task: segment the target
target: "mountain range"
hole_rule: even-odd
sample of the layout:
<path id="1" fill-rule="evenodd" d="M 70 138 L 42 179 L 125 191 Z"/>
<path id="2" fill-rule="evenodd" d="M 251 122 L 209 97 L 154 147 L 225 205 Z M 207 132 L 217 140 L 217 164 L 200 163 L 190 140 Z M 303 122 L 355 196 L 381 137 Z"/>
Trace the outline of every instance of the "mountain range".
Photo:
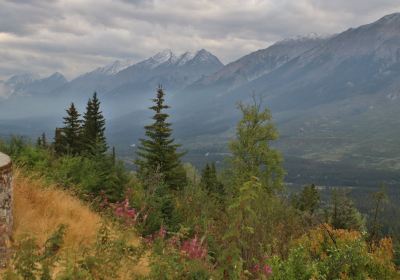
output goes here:
<path id="1" fill-rule="evenodd" d="M 214 55 L 204 49 L 177 55 L 170 50 L 165 50 L 139 63 L 130 60 L 114 62 L 68 81 L 58 72 L 44 79 L 28 74 L 17 75 L 0 83 L 0 127 L 3 134 L 19 132 L 31 135 L 59 124 L 65 108 L 74 100 L 82 111 L 89 96 L 96 90 L 103 103 L 104 113 L 109 121 L 108 132 L 109 139 L 128 154 L 130 145 L 143 135 L 143 125 L 149 122 L 149 113 L 147 109 L 156 87 L 161 83 L 166 90 L 177 138 L 189 152 L 188 157 L 210 160 L 203 155 L 225 155 L 227 142 L 233 136 L 235 124 L 241 115 L 236 108 L 237 102 L 251 102 L 253 94 L 258 97 L 272 112 L 281 137 L 276 145 L 282 150 L 286 157 L 327 164 L 349 166 L 374 170 L 400 170 L 400 146 L 397 140 L 400 135 L 400 74 L 400 13 L 384 16 L 375 22 L 332 35 L 322 37 L 314 35 L 283 40 L 268 47 L 251 53 L 225 65 Z"/>

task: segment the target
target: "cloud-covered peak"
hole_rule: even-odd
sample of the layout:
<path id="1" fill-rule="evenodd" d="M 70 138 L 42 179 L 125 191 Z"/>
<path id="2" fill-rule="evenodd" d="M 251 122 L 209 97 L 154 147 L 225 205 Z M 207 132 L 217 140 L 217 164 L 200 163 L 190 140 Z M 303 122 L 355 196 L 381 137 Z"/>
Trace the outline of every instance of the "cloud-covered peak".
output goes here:
<path id="1" fill-rule="evenodd" d="M 179 56 L 177 63 L 180 66 L 188 64 L 194 64 L 198 63 L 202 64 L 207 63 L 219 65 L 219 63 L 222 67 L 223 65 L 217 57 L 210 52 L 204 49 L 200 49 L 199 51 L 193 52 L 188 51 Z"/>
<path id="2" fill-rule="evenodd" d="M 204 49 L 198 50 L 195 56 L 194 59 L 204 61 L 213 60 L 217 57 L 211 53 Z"/>
<path id="3" fill-rule="evenodd" d="M 91 0 L 71 1 L 61 0 L 48 2 L 38 1 L 0 1 L 0 80 L 4 80 L 16 73 L 28 71 L 45 75 L 59 71 L 71 78 L 112 61 L 123 60 L 128 57 L 136 61 L 143 61 L 161 48 L 169 48 L 181 53 L 185 50 L 193 50 L 201 46 L 215 54 L 225 62 L 229 62 L 255 50 L 268 47 L 274 42 L 299 34 L 314 32 L 322 34 L 332 34 L 339 33 L 351 26 L 358 26 L 375 20 L 383 15 L 400 10 L 399 0 L 387 0 L 383 1 L 369 0 L 346 1 L 298 0 L 281 1 L 269 0 L 247 1 L 237 0 L 205 1 L 172 0 L 154 1 Z M 166 52 L 166 56 L 154 58 L 155 62 L 165 63 L 169 58 L 172 62 L 178 57 Z M 113 72 L 120 70 L 120 65 L 108 69 Z M 396 15 L 385 17 L 386 21 L 394 20 Z"/>
<path id="4" fill-rule="evenodd" d="M 386 23 L 387 24 L 396 23 L 400 23 L 400 13 L 393 13 L 388 15 L 387 15 L 381 18 L 378 22 Z"/>
<path id="5" fill-rule="evenodd" d="M 156 54 L 150 58 L 155 64 L 155 66 L 168 62 L 172 63 L 176 62 L 178 58 L 177 57 L 170 49 L 164 49 L 164 50 Z"/>
<path id="6" fill-rule="evenodd" d="M 6 84 L 14 86 L 20 85 L 21 86 L 31 83 L 36 80 L 40 79 L 40 76 L 32 73 L 27 72 L 19 74 L 15 75 L 14 75 L 6 81 Z"/>
<path id="7" fill-rule="evenodd" d="M 119 60 L 115 61 L 103 67 L 98 68 L 94 71 L 97 73 L 100 73 L 108 75 L 113 75 L 127 68 L 135 63 L 134 60 L 130 59 L 129 59 L 121 61 L 122 60 Z"/>
<path id="8" fill-rule="evenodd" d="M 195 56 L 197 54 L 189 51 L 188 51 L 184 53 L 179 57 L 177 64 L 178 62 L 178 65 L 183 65 L 187 63 L 187 62 L 192 60 Z"/>
<path id="9" fill-rule="evenodd" d="M 274 45 L 295 45 L 312 42 L 315 41 L 321 41 L 327 39 L 333 35 L 321 35 L 317 33 L 313 32 L 310 33 L 302 35 L 298 35 L 287 38 L 286 38 L 275 43 Z"/>
<path id="10" fill-rule="evenodd" d="M 60 81 L 67 82 L 67 80 L 64 75 L 59 72 L 56 72 L 54 73 L 47 78 L 48 79 L 52 80 L 56 80 Z"/>

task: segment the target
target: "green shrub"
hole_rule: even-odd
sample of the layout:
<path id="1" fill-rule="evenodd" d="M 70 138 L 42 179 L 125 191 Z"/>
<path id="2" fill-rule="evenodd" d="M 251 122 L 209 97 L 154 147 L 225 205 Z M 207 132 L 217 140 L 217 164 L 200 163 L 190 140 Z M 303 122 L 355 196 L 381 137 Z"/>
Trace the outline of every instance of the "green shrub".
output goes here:
<path id="1" fill-rule="evenodd" d="M 0 149 L 11 156 L 16 165 L 22 167 L 25 171 L 45 178 L 65 188 L 75 187 L 80 194 L 96 196 L 104 192 L 111 201 L 116 201 L 121 200 L 124 196 L 124 191 L 129 180 L 129 175 L 121 162 L 115 162 L 111 156 L 88 157 L 64 155 L 65 156 L 56 156 L 50 148 L 36 147 L 31 145 L 22 138 L 13 138 L 7 143 L 0 144 Z"/>
<path id="2" fill-rule="evenodd" d="M 272 272 L 271 279 L 277 280 L 318 279 L 383 279 L 400 279 L 392 262 L 392 247 L 390 239 L 382 239 L 379 244 L 370 248 L 365 240 L 365 236 L 356 231 L 342 230 L 334 230 L 330 226 L 326 225 L 310 231 L 299 240 L 297 245 L 292 248 L 287 259 L 282 259 L 277 257 L 271 258 L 268 262 L 272 268 Z"/>
<path id="3" fill-rule="evenodd" d="M 25 238 L 15 249 L 15 253 L 11 264 L 3 278 L 6 280 L 18 279 L 31 280 L 41 279 L 39 280 L 61 280 L 116 279 L 119 271 L 122 266 L 133 267 L 144 254 L 146 248 L 143 246 L 136 247 L 129 245 L 127 240 L 122 236 L 118 236 L 112 235 L 108 227 L 103 225 L 100 229 L 97 236 L 96 242 L 91 246 L 83 248 L 80 251 L 71 253 L 62 251 L 63 238 L 66 230 L 66 226 L 60 225 L 45 243 L 43 247 L 40 247 L 33 238 Z"/>

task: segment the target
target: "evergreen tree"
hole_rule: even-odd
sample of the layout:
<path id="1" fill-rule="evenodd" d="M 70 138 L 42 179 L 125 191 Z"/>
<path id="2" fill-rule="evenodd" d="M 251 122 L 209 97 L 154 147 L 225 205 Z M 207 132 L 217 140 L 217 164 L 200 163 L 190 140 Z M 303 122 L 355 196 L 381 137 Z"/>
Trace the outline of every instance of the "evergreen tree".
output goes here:
<path id="1" fill-rule="evenodd" d="M 36 147 L 40 148 L 42 145 L 42 141 L 41 137 L 38 137 L 36 143 Z"/>
<path id="2" fill-rule="evenodd" d="M 148 108 L 156 112 L 152 118 L 154 121 L 151 125 L 145 126 L 145 131 L 146 139 L 140 139 L 141 144 L 138 148 L 136 164 L 138 168 L 138 175 L 146 182 L 147 179 L 152 177 L 156 172 L 162 176 L 163 183 L 170 189 L 176 190 L 182 188 L 186 182 L 186 175 L 180 160 L 183 153 L 177 152 L 177 148 L 181 146 L 174 143 L 174 139 L 171 137 L 172 133 L 171 124 L 166 121 L 169 115 L 164 112 L 164 110 L 169 108 L 169 106 L 165 105 L 164 92 L 161 86 L 157 90 L 156 98 L 153 98 L 154 106 Z"/>
<path id="3" fill-rule="evenodd" d="M 67 111 L 67 116 L 63 118 L 64 120 L 64 125 L 65 125 L 63 129 L 65 138 L 65 145 L 66 145 L 65 149 L 68 154 L 76 155 L 80 154 L 82 146 L 81 141 L 81 120 L 79 119 L 80 115 L 76 109 L 73 102 Z"/>
<path id="4" fill-rule="evenodd" d="M 312 185 L 305 186 L 301 192 L 292 196 L 291 201 L 294 208 L 300 210 L 305 223 L 310 227 L 321 222 L 320 221 L 317 211 L 320 205 L 320 194 L 318 190 L 314 184 L 310 184 Z"/>
<path id="5" fill-rule="evenodd" d="M 58 155 L 62 155 L 66 153 L 65 146 L 66 148 L 65 139 L 65 135 L 62 128 L 56 128 L 55 130 L 55 134 L 53 147 L 56 154 Z"/>
<path id="6" fill-rule="evenodd" d="M 351 199 L 348 198 L 346 192 L 343 190 L 334 189 L 332 192 L 330 206 L 328 210 L 328 221 L 334 228 L 339 229 L 351 229 L 361 231 L 365 230 L 365 222 L 361 214 L 355 207 Z"/>
<path id="7" fill-rule="evenodd" d="M 43 148 L 47 148 L 48 145 L 47 142 L 46 134 L 43 132 L 41 136 L 41 145 Z"/>
<path id="8" fill-rule="evenodd" d="M 47 148 L 47 141 L 45 133 L 43 132 L 41 136 L 37 138 L 36 145 L 39 148 Z"/>
<path id="9" fill-rule="evenodd" d="M 221 195 L 221 197 L 224 193 L 224 188 L 222 183 L 218 180 L 216 168 L 214 163 L 210 164 L 207 163 L 205 167 L 202 172 L 201 181 L 201 185 L 211 194 Z"/>
<path id="10" fill-rule="evenodd" d="M 207 189 L 210 184 L 211 178 L 211 169 L 209 164 L 207 162 L 206 165 L 202 171 L 201 180 L 201 184 Z"/>
<path id="11" fill-rule="evenodd" d="M 97 93 L 95 92 L 92 98 L 87 102 L 86 112 L 84 116 L 84 121 L 82 129 L 82 135 L 83 149 L 86 154 L 95 156 L 100 155 L 104 155 L 107 150 L 107 145 L 105 135 L 105 120 L 100 109 L 100 102 L 97 97 Z"/>
<path id="12" fill-rule="evenodd" d="M 368 238 L 371 244 L 372 243 L 377 242 L 381 236 L 380 236 L 382 228 L 382 224 L 380 222 L 379 214 L 384 211 L 385 205 L 388 201 L 388 197 L 386 193 L 385 186 L 386 185 L 381 185 L 379 191 L 373 193 L 372 196 L 374 206 L 371 215 L 371 219 L 369 222 L 369 238 Z"/>
<path id="13" fill-rule="evenodd" d="M 311 216 L 318 209 L 320 201 L 320 196 L 319 192 L 314 184 L 312 184 L 308 186 L 305 186 L 301 192 L 297 195 L 293 197 L 293 203 L 295 208 L 301 210 L 299 211 L 308 212 Z"/>
<path id="14" fill-rule="evenodd" d="M 112 156 L 111 157 L 113 165 L 115 166 L 116 162 L 116 153 L 115 146 L 113 146 L 112 149 Z"/>

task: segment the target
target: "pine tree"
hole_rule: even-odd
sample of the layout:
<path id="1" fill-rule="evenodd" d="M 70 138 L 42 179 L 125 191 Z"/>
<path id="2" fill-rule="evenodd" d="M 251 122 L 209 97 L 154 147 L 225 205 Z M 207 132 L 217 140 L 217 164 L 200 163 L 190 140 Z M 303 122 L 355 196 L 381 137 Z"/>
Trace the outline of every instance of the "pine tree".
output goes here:
<path id="1" fill-rule="evenodd" d="M 114 167 L 116 163 L 116 153 L 115 146 L 113 146 L 112 149 L 112 153 L 111 158 L 113 165 Z"/>
<path id="2" fill-rule="evenodd" d="M 379 191 L 373 193 L 372 196 L 374 204 L 373 210 L 371 214 L 371 219 L 369 227 L 369 238 L 368 238 L 371 244 L 378 241 L 380 236 L 379 236 L 381 232 L 382 226 L 379 220 L 379 215 L 384 209 L 385 205 L 388 201 L 388 197 L 386 193 L 385 186 L 386 185 L 381 185 Z"/>
<path id="3" fill-rule="evenodd" d="M 351 229 L 361 231 L 365 230 L 365 222 L 361 214 L 354 205 L 351 199 L 347 197 L 346 191 L 337 189 L 334 189 L 331 196 L 330 208 L 328 210 L 328 220 L 334 228 L 339 229 Z"/>
<path id="4" fill-rule="evenodd" d="M 310 227 L 320 222 L 319 217 L 317 210 L 319 209 L 320 203 L 320 194 L 318 190 L 314 184 L 308 185 L 310 186 L 305 186 L 299 194 L 295 194 L 291 197 L 291 201 L 292 205 L 295 209 L 300 210 L 300 214 L 301 214 L 305 223 Z"/>
<path id="5" fill-rule="evenodd" d="M 36 143 L 36 147 L 41 148 L 42 146 L 42 141 L 41 137 L 38 137 Z"/>
<path id="6" fill-rule="evenodd" d="M 66 153 L 65 146 L 66 148 L 65 139 L 65 135 L 62 128 L 56 128 L 55 130 L 54 145 L 53 143 L 54 150 L 57 155 L 62 155 Z"/>
<path id="7" fill-rule="evenodd" d="M 47 148 L 48 145 L 47 142 L 46 134 L 43 132 L 41 136 L 41 145 L 43 148 Z"/>
<path id="8" fill-rule="evenodd" d="M 301 192 L 297 195 L 293 197 L 293 204 L 295 208 L 301 210 L 299 211 L 308 212 L 311 216 L 317 210 L 320 203 L 320 195 L 318 190 L 314 184 L 312 184 L 308 186 L 305 186 Z"/>
<path id="9" fill-rule="evenodd" d="M 170 189 L 176 190 L 182 188 L 186 182 L 186 175 L 180 160 L 180 159 L 183 154 L 176 151 L 180 145 L 174 143 L 174 139 L 171 137 L 172 133 L 171 124 L 167 122 L 168 114 L 164 113 L 164 110 L 169 108 L 169 106 L 165 105 L 164 92 L 161 86 L 157 89 L 157 96 L 153 100 L 154 106 L 148 108 L 156 112 L 152 118 L 154 121 L 151 125 L 145 126 L 145 131 L 146 139 L 140 139 L 141 144 L 138 148 L 136 164 L 138 168 L 138 176 L 143 179 L 145 183 L 147 179 L 151 178 L 156 173 L 161 174 L 163 182 Z"/>
<path id="10" fill-rule="evenodd" d="M 203 186 L 207 189 L 209 188 L 211 179 L 211 169 L 209 164 L 207 162 L 206 165 L 202 171 L 201 178 L 201 182 L 202 186 Z"/>
<path id="11" fill-rule="evenodd" d="M 82 135 L 83 149 L 86 154 L 96 156 L 100 155 L 104 155 L 107 150 L 107 145 L 105 135 L 105 120 L 100 109 L 100 102 L 97 97 L 97 93 L 95 92 L 92 98 L 88 100 L 85 116 L 84 114 L 84 119 Z"/>
<path id="12" fill-rule="evenodd" d="M 64 125 L 65 125 L 63 129 L 65 138 L 65 143 L 66 147 L 65 148 L 68 154 L 76 155 L 80 154 L 82 146 L 81 141 L 81 125 L 82 121 L 79 119 L 80 115 L 76 109 L 74 103 L 71 103 L 71 106 L 66 111 L 67 115 L 64 119 Z"/>
<path id="13" fill-rule="evenodd" d="M 216 168 L 214 163 L 210 164 L 207 163 L 205 167 L 202 172 L 201 183 L 202 186 L 206 189 L 209 194 L 221 195 L 221 197 L 224 193 L 224 188 L 222 183 L 218 180 Z"/>

